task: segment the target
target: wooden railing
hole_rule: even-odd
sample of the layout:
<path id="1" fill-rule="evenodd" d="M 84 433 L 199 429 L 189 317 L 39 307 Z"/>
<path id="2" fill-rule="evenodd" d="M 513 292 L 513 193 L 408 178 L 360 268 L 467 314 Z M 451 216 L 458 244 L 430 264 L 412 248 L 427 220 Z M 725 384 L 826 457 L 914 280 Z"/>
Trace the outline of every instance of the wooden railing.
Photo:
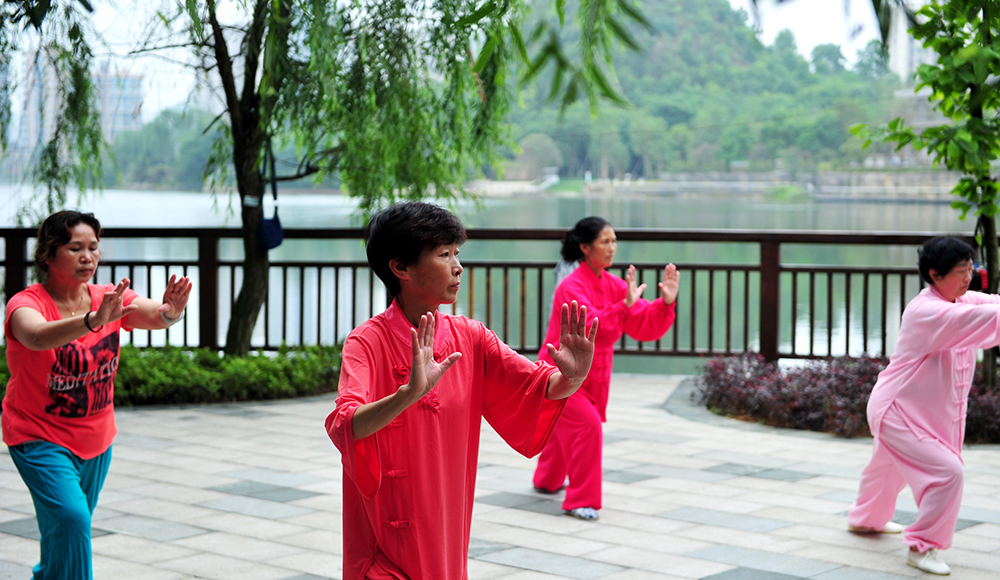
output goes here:
<path id="1" fill-rule="evenodd" d="M 862 246 L 918 246 L 934 234 L 772 231 L 617 229 L 619 242 L 714 244 L 735 245 L 760 258 L 753 264 L 677 263 L 683 279 L 675 325 L 661 340 L 642 344 L 624 336 L 616 348 L 619 353 L 642 355 L 697 356 L 759 352 L 768 358 L 822 358 L 839 354 L 890 354 L 903 306 L 922 286 L 914 267 L 782 264 L 783 245 Z M 271 287 L 257 325 L 254 347 L 274 349 L 281 344 L 341 343 L 350 329 L 386 307 L 385 291 L 364 260 L 276 260 L 271 261 Z M 127 275 L 139 293 L 156 297 L 170 273 L 189 275 L 195 280 L 195 295 L 184 323 L 171 329 L 163 340 L 170 344 L 219 348 L 225 340 L 221 335 L 242 280 L 241 260 L 220 258 L 220 241 L 240 237 L 238 229 L 171 229 L 107 228 L 101 242 L 147 239 L 186 240 L 198 249 L 189 259 L 108 259 L 102 262 L 94 282 L 107 283 Z M 464 260 L 463 291 L 451 311 L 478 319 L 519 352 L 535 353 L 543 341 L 553 288 L 553 260 L 474 260 Z M 29 251 L 34 229 L 0 229 L 5 245 L 2 265 L 7 296 L 29 284 Z M 498 243 L 560 240 L 564 230 L 514 230 L 470 229 L 470 240 Z M 359 229 L 285 229 L 285 240 L 339 241 L 361 239 Z M 663 264 L 636 262 L 639 279 L 655 289 Z M 133 331 L 127 340 L 144 347 L 161 341 L 146 331 Z"/>

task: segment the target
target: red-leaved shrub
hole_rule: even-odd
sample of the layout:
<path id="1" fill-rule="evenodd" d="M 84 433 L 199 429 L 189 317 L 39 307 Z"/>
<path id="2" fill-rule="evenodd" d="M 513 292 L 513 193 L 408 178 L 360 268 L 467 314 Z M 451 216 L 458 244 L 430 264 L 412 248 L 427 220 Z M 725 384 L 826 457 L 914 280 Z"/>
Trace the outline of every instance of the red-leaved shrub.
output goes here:
<path id="1" fill-rule="evenodd" d="M 782 369 L 757 354 L 750 353 L 733 357 L 716 357 L 706 362 L 699 386 L 701 402 L 715 413 L 774 426 L 828 432 L 847 437 L 870 436 L 866 414 L 868 399 L 878 375 L 888 362 L 884 359 L 865 356 L 856 358 L 846 356 L 810 362 L 802 368 Z M 988 390 L 983 384 L 981 373 L 978 368 L 969 397 L 965 441 L 971 443 L 1000 443 L 1000 385 Z"/>

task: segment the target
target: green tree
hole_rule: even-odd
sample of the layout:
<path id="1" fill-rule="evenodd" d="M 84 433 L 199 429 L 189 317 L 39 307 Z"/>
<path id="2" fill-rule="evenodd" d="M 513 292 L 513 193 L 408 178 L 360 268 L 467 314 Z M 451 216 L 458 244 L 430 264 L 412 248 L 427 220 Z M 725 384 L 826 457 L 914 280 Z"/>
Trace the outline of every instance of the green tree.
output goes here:
<path id="1" fill-rule="evenodd" d="M 857 52 L 857 57 L 854 65 L 852 69 L 856 74 L 864 78 L 873 79 L 881 79 L 892 74 L 888 66 L 888 60 L 883 50 L 881 42 L 877 40 L 872 40 L 862 49 Z"/>
<path id="2" fill-rule="evenodd" d="M 845 71 L 845 58 L 842 54 L 839 46 L 834 44 L 820 44 L 813 48 L 811 55 L 811 63 L 814 71 L 819 74 L 829 75 L 839 73 Z"/>
<path id="3" fill-rule="evenodd" d="M 1000 100 L 995 80 L 1000 72 L 1000 2 L 993 0 L 952 0 L 943 4 L 933 1 L 917 11 L 917 21 L 910 30 L 913 37 L 937 53 L 937 63 L 921 65 L 917 72 L 917 90 L 925 86 L 931 89 L 930 102 L 950 122 L 926 128 L 919 132 L 899 118 L 879 127 L 860 125 L 850 128 L 868 144 L 874 140 L 894 142 L 897 150 L 907 146 L 920 150 L 926 149 L 937 164 L 944 164 L 948 169 L 962 172 L 963 176 L 952 191 L 957 198 L 952 204 L 965 220 L 971 211 L 977 220 L 977 231 L 981 232 L 979 240 L 985 249 L 990 293 L 996 293 L 1000 276 L 998 243 L 996 222 L 998 185 L 992 166 L 1000 155 L 1000 120 L 997 116 Z M 992 349 L 984 359 L 985 381 L 990 385 L 997 385 L 996 353 Z"/>
<path id="4" fill-rule="evenodd" d="M 184 22 L 172 44 L 185 40 L 208 78 L 219 78 L 227 111 L 208 167 L 222 177 L 230 165 L 241 202 L 244 258 L 243 284 L 235 302 L 226 341 L 226 353 L 245 354 L 267 289 L 268 256 L 255 239 L 261 208 L 247 202 L 260 192 L 259 164 L 263 146 L 270 135 L 293 143 L 302 153 L 298 171 L 281 179 L 338 174 L 349 194 L 357 196 L 365 214 L 399 198 L 416 199 L 430 194 L 453 199 L 469 176 L 468 168 L 498 162 L 498 149 L 510 141 L 504 120 L 512 97 L 508 80 L 513 62 L 520 57 L 528 81 L 551 63 L 555 71 L 551 94 L 566 106 L 585 96 L 593 107 L 599 96 L 622 100 L 612 86 L 608 67 L 615 39 L 635 44 L 619 20 L 645 21 L 628 0 L 581 2 L 576 16 L 581 32 L 579 59 L 568 56 L 558 33 L 566 18 L 564 1 L 554 2 L 558 24 L 540 23 L 531 35 L 537 53 L 531 58 L 521 32 L 525 9 L 523 2 L 476 2 L 468 0 L 416 3 L 406 0 L 361 0 L 345 3 L 257 0 L 235 21 L 226 21 L 214 0 L 182 2 L 163 22 Z"/>
<path id="5" fill-rule="evenodd" d="M 578 53 L 571 55 L 559 34 L 567 22 L 566 0 L 553 1 L 554 20 L 539 21 L 528 36 L 522 33 L 528 3 L 524 0 L 441 0 L 433 2 L 358 0 L 351 2 L 255 0 L 219 8 L 217 0 L 178 0 L 155 20 L 160 27 L 137 53 L 153 52 L 168 47 L 186 47 L 204 78 L 220 87 L 226 112 L 214 123 L 217 137 L 207 164 L 212 183 L 233 183 L 239 195 L 243 244 L 243 284 L 232 310 L 225 349 L 230 354 L 245 354 L 267 290 L 268 254 L 256 244 L 260 207 L 250 202 L 259 195 L 261 154 L 268 137 L 295 145 L 302 158 L 297 171 L 281 180 L 338 175 L 349 193 L 359 198 L 364 214 L 399 198 L 412 199 L 434 194 L 447 200 L 461 194 L 470 169 L 496 161 L 500 148 L 510 142 L 505 117 L 512 99 L 512 65 L 521 61 L 522 81 L 527 82 L 546 70 L 553 70 L 550 95 L 567 107 L 583 97 L 593 110 L 601 97 L 622 102 L 611 72 L 611 57 L 616 45 L 637 46 L 624 22 L 647 23 L 631 0 L 579 0 L 573 21 L 579 29 Z M 83 190 L 88 175 L 97 186 L 101 175 L 100 126 L 93 111 L 89 39 L 84 34 L 85 24 L 67 0 L 65 26 L 49 31 L 49 38 L 65 39 L 69 47 L 52 59 L 81 90 L 66 94 L 70 115 L 83 128 L 76 133 L 56 132 L 63 138 L 43 150 L 36 178 L 63 192 L 71 175 Z M 0 61 L 16 50 L 16 27 L 40 5 L 47 14 L 57 12 L 54 2 L 5 2 Z"/>
<path id="6" fill-rule="evenodd" d="M 726 127 L 721 136 L 719 142 L 719 147 L 717 153 L 718 158 L 725 163 L 727 168 L 731 162 L 739 160 L 745 160 L 748 158 L 754 139 L 749 127 L 745 124 L 734 124 Z"/>

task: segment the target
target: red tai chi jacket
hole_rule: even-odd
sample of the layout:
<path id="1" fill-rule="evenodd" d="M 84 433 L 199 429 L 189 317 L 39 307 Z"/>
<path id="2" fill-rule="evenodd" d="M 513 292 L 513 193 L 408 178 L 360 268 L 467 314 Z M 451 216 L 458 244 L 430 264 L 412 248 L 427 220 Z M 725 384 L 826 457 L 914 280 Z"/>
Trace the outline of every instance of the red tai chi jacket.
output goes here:
<path id="1" fill-rule="evenodd" d="M 387 310 L 357 327 L 345 342 L 336 408 L 326 420 L 326 430 L 341 453 L 344 471 L 343 496 L 344 580 L 371 578 L 394 578 L 416 580 L 465 580 L 482 416 L 518 452 L 529 457 L 540 453 L 565 403 L 544 399 L 550 376 L 558 370 L 550 364 L 533 362 L 513 351 L 482 324 L 463 317 L 437 313 L 434 352 L 437 361 L 456 351 L 463 355 L 431 391 L 384 428 L 360 441 L 353 438 L 353 415 L 360 406 L 389 395 L 408 382 L 412 358 L 411 325 L 394 301 Z"/>

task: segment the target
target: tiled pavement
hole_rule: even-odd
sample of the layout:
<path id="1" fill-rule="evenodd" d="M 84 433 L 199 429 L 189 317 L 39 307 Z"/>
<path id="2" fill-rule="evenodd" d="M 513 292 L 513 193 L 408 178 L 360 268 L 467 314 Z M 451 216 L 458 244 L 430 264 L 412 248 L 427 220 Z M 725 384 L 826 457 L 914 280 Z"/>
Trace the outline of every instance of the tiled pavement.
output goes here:
<path id="1" fill-rule="evenodd" d="M 698 578 L 717 580 L 870 580 L 929 576 L 905 565 L 905 550 L 899 536 L 861 536 L 846 532 L 846 513 L 871 447 L 870 440 L 846 440 L 820 434 L 771 429 L 712 416 L 688 401 L 689 383 L 682 377 L 615 375 L 605 437 L 604 509 L 597 524 L 566 517 L 560 510 L 561 497 L 535 494 L 530 481 L 534 463 L 512 452 L 485 424 L 468 570 L 472 579 L 536 580 L 550 579 L 659 580 Z M 94 519 L 95 570 L 97 579 L 169 579 L 310 580 L 341 577 L 340 456 L 324 434 L 323 421 L 333 404 L 332 396 L 297 401 L 201 407 L 120 410 L 111 471 Z M 958 579 L 1000 579 L 1000 446 L 975 446 L 965 450 L 966 481 L 962 512 L 953 547 L 942 554 Z M 2 445 L 0 450 L 0 578 L 28 579 L 39 554 L 31 500 Z M 900 496 L 898 522 L 912 521 L 915 507 L 908 489 Z"/>

